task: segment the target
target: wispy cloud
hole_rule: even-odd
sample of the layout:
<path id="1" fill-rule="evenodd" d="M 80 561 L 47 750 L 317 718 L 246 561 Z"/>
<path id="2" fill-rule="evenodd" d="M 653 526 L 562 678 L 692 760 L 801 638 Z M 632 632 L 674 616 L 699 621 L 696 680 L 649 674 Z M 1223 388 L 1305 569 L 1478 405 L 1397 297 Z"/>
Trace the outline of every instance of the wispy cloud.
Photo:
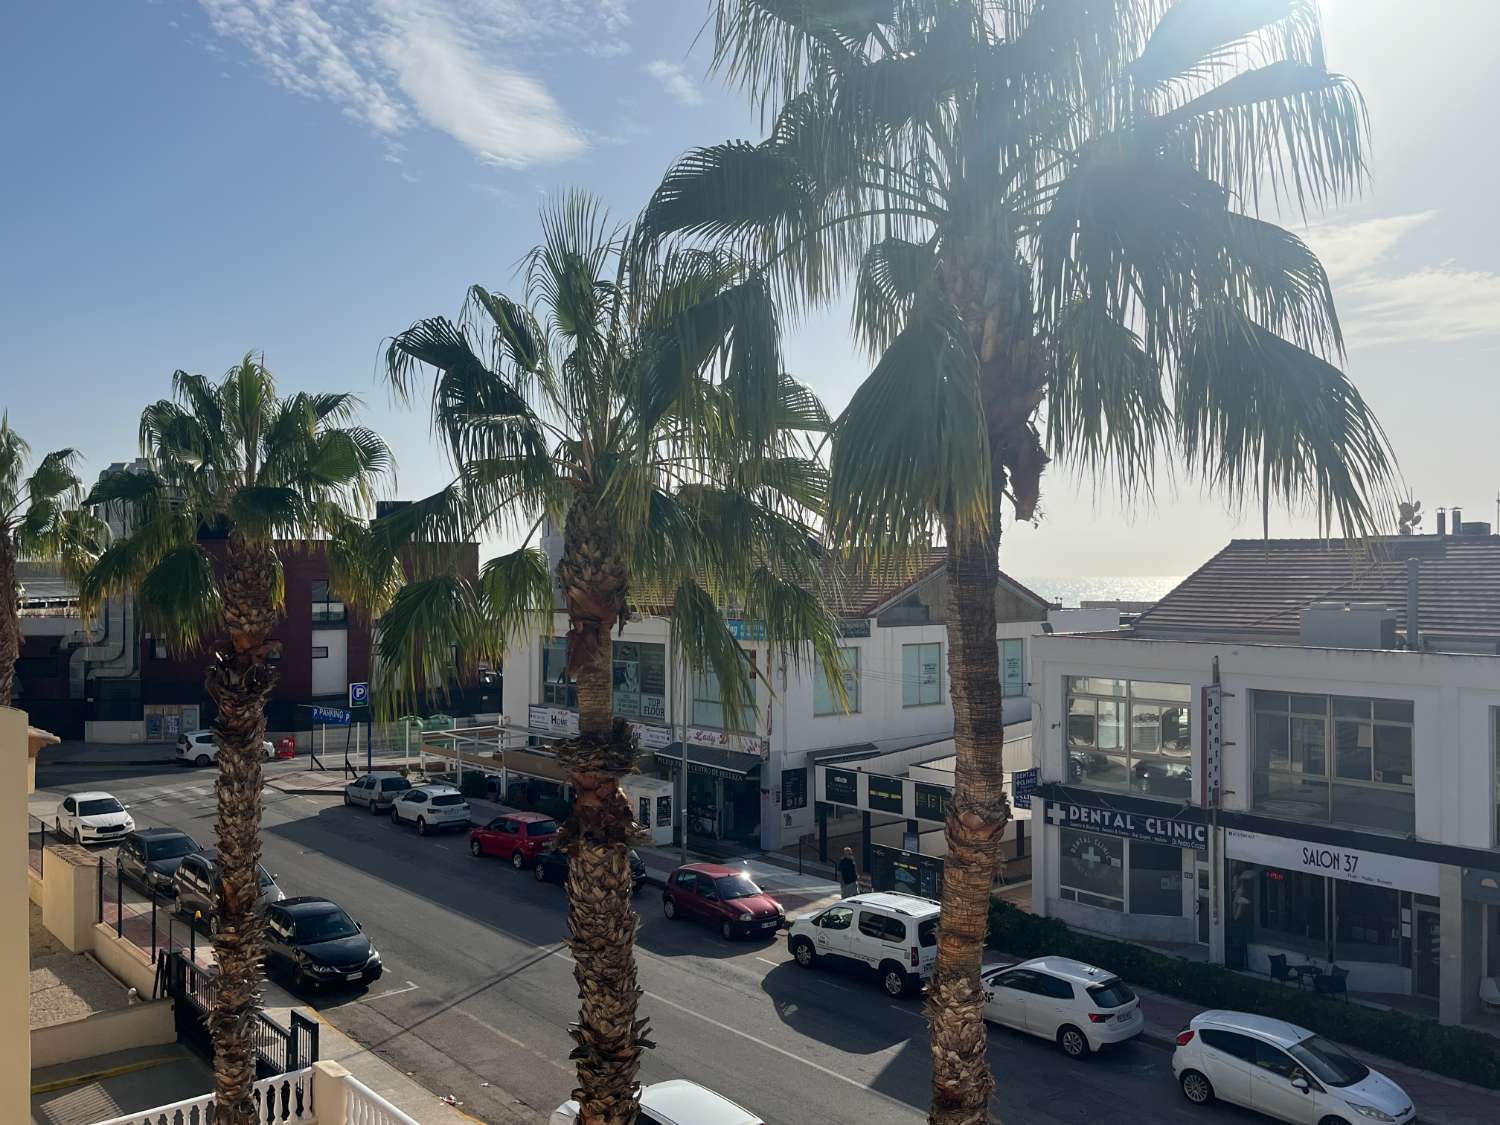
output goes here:
<path id="1" fill-rule="evenodd" d="M 696 83 L 689 77 L 680 64 L 657 58 L 649 63 L 643 69 L 661 85 L 668 95 L 687 106 L 697 106 L 703 104 L 704 98 Z"/>
<path id="2" fill-rule="evenodd" d="M 294 93 L 331 103 L 387 140 L 423 126 L 446 132 L 487 163 L 515 168 L 564 161 L 586 150 L 590 135 L 572 119 L 533 68 L 537 56 L 578 52 L 605 57 L 626 52 L 631 0 L 198 0 L 219 37 L 239 42 L 272 81 Z"/>
<path id="3" fill-rule="evenodd" d="M 1429 211 L 1312 228 L 1303 236 L 1323 261 L 1335 289 L 1350 347 L 1427 342 L 1449 342 L 1500 336 L 1500 274 L 1465 267 L 1453 261 L 1409 264 L 1411 255 L 1399 255 L 1405 237 L 1436 219 L 1437 211 Z"/>

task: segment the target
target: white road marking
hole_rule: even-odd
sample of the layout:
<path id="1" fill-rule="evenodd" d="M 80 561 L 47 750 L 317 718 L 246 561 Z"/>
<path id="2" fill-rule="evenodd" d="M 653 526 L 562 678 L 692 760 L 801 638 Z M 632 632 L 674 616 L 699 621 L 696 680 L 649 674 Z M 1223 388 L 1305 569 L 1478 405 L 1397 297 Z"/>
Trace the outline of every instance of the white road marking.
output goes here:
<path id="1" fill-rule="evenodd" d="M 903 1013 L 918 1019 L 925 1019 L 919 1011 L 910 1008 L 895 1004 L 887 1005 L 892 1009 Z"/>
<path id="2" fill-rule="evenodd" d="M 813 979 L 818 983 L 822 984 L 834 989 L 847 992 L 852 990 L 846 986 L 834 982 L 822 977 L 814 977 Z"/>
<path id="3" fill-rule="evenodd" d="M 405 988 L 388 989 L 378 994 L 372 995 L 368 994 L 357 999 L 356 1002 L 366 1002 L 384 999 L 417 990 L 420 986 L 408 980 Z"/>
<path id="4" fill-rule="evenodd" d="M 460 1007 L 450 1009 L 474 1022 L 496 1036 L 521 1049 L 568 1075 L 575 1075 L 574 1069 L 559 1062 L 554 1057 L 537 1051 L 529 1045 L 505 1032 L 479 1017 Z"/>
<path id="5" fill-rule="evenodd" d="M 775 962 L 763 957 L 756 956 L 755 959 L 773 967 L 779 967 L 780 962 Z"/>

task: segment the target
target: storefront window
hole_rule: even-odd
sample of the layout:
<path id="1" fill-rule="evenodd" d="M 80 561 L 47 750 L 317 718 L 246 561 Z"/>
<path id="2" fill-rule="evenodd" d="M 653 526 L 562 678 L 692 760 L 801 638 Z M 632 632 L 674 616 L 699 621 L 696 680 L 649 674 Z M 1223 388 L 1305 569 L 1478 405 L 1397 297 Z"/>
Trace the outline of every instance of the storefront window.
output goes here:
<path id="1" fill-rule="evenodd" d="M 613 645 L 613 714 L 632 719 L 660 722 L 666 719 L 665 646 L 661 644 L 635 642 L 617 643 Z M 542 645 L 542 703 L 577 710 L 576 683 L 566 672 L 566 638 L 552 637 Z"/>
<path id="2" fill-rule="evenodd" d="M 1321 955 L 1326 938 L 1325 878 L 1318 876 L 1272 869 L 1261 869 L 1259 881 L 1258 937 L 1267 940 L 1272 944 L 1290 944 Z"/>
<path id="3" fill-rule="evenodd" d="M 903 668 L 902 673 L 903 707 L 937 704 L 942 701 L 941 678 L 941 644 L 937 643 L 902 645 Z"/>
<path id="4" fill-rule="evenodd" d="M 1182 851 L 1174 847 L 1135 841 L 1129 841 L 1129 913 L 1179 917 L 1183 914 L 1182 895 Z"/>
<path id="5" fill-rule="evenodd" d="M 1254 692 L 1254 803 L 1257 810 L 1293 820 L 1329 821 L 1404 833 L 1414 830 L 1414 745 L 1413 704 L 1403 701 Z"/>
<path id="6" fill-rule="evenodd" d="M 566 638 L 553 637 L 546 640 L 542 648 L 542 661 L 543 703 L 576 710 L 577 706 L 576 686 L 566 672 Z"/>
<path id="7" fill-rule="evenodd" d="M 848 647 L 839 650 L 843 663 L 842 676 L 844 691 L 848 701 L 848 713 L 857 713 L 861 710 L 860 701 L 860 652 L 858 648 Z M 814 715 L 819 716 L 846 714 L 845 709 L 829 682 L 820 661 L 814 661 Z"/>
<path id="8" fill-rule="evenodd" d="M 999 640 L 999 662 L 1003 697 L 1015 697 L 1025 693 L 1024 640 L 1019 638 Z"/>
<path id="9" fill-rule="evenodd" d="M 1124 838 L 1064 829 L 1061 833 L 1061 852 L 1060 893 L 1063 898 L 1086 905 L 1118 911 L 1124 911 Z"/>
<path id="10" fill-rule="evenodd" d="M 1074 677 L 1069 680 L 1068 711 L 1069 781 L 1097 789 L 1111 789 L 1176 800 L 1190 800 L 1192 792 L 1191 767 L 1190 686 L 1175 684 Z"/>
<path id="11" fill-rule="evenodd" d="M 1347 960 L 1373 962 L 1398 962 L 1401 954 L 1401 893 L 1393 889 L 1335 880 L 1333 887 L 1335 918 L 1335 957 Z"/>
<path id="12" fill-rule="evenodd" d="M 1413 895 L 1399 890 L 1239 862 L 1233 864 L 1231 887 L 1230 942 L 1252 942 L 1322 961 L 1409 964 L 1411 936 L 1402 934 L 1403 913 L 1410 923 Z"/>

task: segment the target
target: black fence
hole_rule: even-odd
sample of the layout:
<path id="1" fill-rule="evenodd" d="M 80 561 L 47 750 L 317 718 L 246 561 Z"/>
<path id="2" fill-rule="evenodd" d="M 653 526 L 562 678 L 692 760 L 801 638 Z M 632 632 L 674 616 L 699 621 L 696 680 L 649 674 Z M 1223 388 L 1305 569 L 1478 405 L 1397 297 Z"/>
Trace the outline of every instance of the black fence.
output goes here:
<path id="1" fill-rule="evenodd" d="M 157 963 L 159 954 L 181 952 L 204 966 L 211 964 L 211 938 L 197 929 L 193 921 L 178 914 L 175 896 L 155 889 L 144 890 L 125 878 L 119 867 L 100 857 L 98 861 L 99 878 L 96 921 L 107 924 L 118 937 L 131 943 L 149 965 Z"/>

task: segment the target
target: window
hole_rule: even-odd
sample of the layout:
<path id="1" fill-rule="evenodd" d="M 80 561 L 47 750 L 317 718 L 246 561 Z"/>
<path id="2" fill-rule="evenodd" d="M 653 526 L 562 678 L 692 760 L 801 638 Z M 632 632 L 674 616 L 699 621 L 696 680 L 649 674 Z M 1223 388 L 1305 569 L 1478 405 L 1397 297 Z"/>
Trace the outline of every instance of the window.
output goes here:
<path id="1" fill-rule="evenodd" d="M 1258 1054 L 1258 1044 L 1256 1040 L 1248 1036 L 1237 1033 L 1214 1029 L 1206 1029 L 1200 1032 L 1200 1036 L 1205 1044 L 1214 1049 L 1246 1062 L 1254 1063 Z"/>
<path id="2" fill-rule="evenodd" d="M 1129 913 L 1181 917 L 1183 912 L 1181 851 L 1174 847 L 1137 841 L 1128 841 Z"/>
<path id="3" fill-rule="evenodd" d="M 1063 898 L 1078 903 L 1116 911 L 1124 911 L 1124 863 L 1123 854 L 1125 842 L 1122 838 L 1067 829 L 1061 830 L 1061 850 L 1060 893 Z"/>
<path id="4" fill-rule="evenodd" d="M 794 769 L 783 769 L 781 775 L 782 809 L 786 811 L 804 808 L 807 804 L 807 767 L 799 767 Z"/>
<path id="5" fill-rule="evenodd" d="M 999 663 L 1003 697 L 1019 696 L 1025 694 L 1024 640 L 1019 638 L 999 640 Z"/>
<path id="6" fill-rule="evenodd" d="M 576 686 L 566 671 L 566 638 L 554 637 L 547 639 L 542 648 L 542 703 L 577 710 Z"/>
<path id="7" fill-rule="evenodd" d="M 679 872 L 676 876 L 676 881 L 679 888 L 689 892 L 695 892 L 697 888 L 697 875 L 693 872 Z"/>
<path id="8" fill-rule="evenodd" d="M 1493 802 L 1495 808 L 1494 845 L 1500 848 L 1500 707 L 1492 707 L 1491 711 L 1492 725 L 1492 760 L 1494 765 Z"/>
<path id="9" fill-rule="evenodd" d="M 857 713 L 861 710 L 860 701 L 860 649 L 851 647 L 839 649 L 843 665 L 841 676 L 843 687 L 848 703 L 847 713 Z M 828 680 L 821 662 L 814 661 L 814 716 L 846 714 L 845 709 Z"/>
<path id="10" fill-rule="evenodd" d="M 1002 987 L 1025 993 L 1040 994 L 1037 974 L 1027 970 L 1016 970 L 1002 975 L 995 979 L 995 984 Z"/>
<path id="11" fill-rule="evenodd" d="M 1122 1006 L 1136 999 L 1135 993 L 1122 981 L 1116 979 L 1088 988 L 1087 992 L 1096 1007 L 1102 1009 L 1110 1009 Z"/>
<path id="12" fill-rule="evenodd" d="M 1286 1052 L 1272 1044 L 1257 1040 L 1255 1062 L 1258 1068 L 1278 1075 L 1289 1080 L 1297 1073 L 1301 1073 L 1301 1069 Z"/>
<path id="13" fill-rule="evenodd" d="M 726 724 L 720 683 L 715 672 L 711 668 L 695 671 L 693 678 L 692 725 L 725 730 Z M 743 708 L 738 729 L 744 732 L 754 732 L 756 728 L 756 712 L 753 701 Z M 755 653 L 742 651 L 750 663 L 751 694 L 753 700 L 755 671 Z"/>
<path id="14" fill-rule="evenodd" d="M 898 944 L 904 943 L 906 936 L 906 927 L 900 920 L 870 912 L 861 911 L 859 915 L 859 931 L 867 937 Z"/>
<path id="15" fill-rule="evenodd" d="M 1413 703 L 1409 701 L 1294 694 L 1253 691 L 1254 807 L 1259 811 L 1294 820 L 1334 822 L 1401 833 L 1415 830 Z"/>
<path id="16" fill-rule="evenodd" d="M 311 651 L 311 659 L 326 659 L 329 655 L 329 650 L 328 646 L 312 646 Z"/>
<path id="17" fill-rule="evenodd" d="M 346 624 L 346 613 L 344 603 L 331 594 L 328 581 L 324 579 L 316 579 L 311 583 L 312 623 L 314 627 Z"/>
<path id="18" fill-rule="evenodd" d="M 1066 981 L 1048 974 L 1037 974 L 1037 994 L 1053 999 L 1070 1000 L 1074 998 L 1073 986 Z"/>
<path id="19" fill-rule="evenodd" d="M 1069 781 L 1097 789 L 1109 789 L 1179 801 L 1192 799 L 1190 704 L 1191 688 L 1187 685 L 1071 676 L 1068 682 L 1067 723 Z"/>
<path id="20" fill-rule="evenodd" d="M 537 837 L 555 834 L 558 830 L 558 825 L 552 820 L 529 822 L 526 828 L 526 834 L 531 837 Z M 643 798 L 644 801 L 650 798 Z"/>
<path id="21" fill-rule="evenodd" d="M 818 924 L 823 928 L 834 930 L 847 930 L 850 926 L 853 915 L 852 908 L 835 906 L 829 909 L 820 918 Z"/>
<path id="22" fill-rule="evenodd" d="M 658 827 L 668 826 L 672 825 L 672 797 L 668 795 L 658 796 L 656 804 L 657 810 L 656 823 Z"/>
<path id="23" fill-rule="evenodd" d="M 613 645 L 613 708 L 616 715 L 653 721 L 664 721 L 666 717 L 665 645 L 652 643 L 630 642 Z"/>
<path id="24" fill-rule="evenodd" d="M 903 707 L 907 707 L 937 704 L 942 702 L 941 680 L 941 643 L 902 645 L 902 673 Z"/>

